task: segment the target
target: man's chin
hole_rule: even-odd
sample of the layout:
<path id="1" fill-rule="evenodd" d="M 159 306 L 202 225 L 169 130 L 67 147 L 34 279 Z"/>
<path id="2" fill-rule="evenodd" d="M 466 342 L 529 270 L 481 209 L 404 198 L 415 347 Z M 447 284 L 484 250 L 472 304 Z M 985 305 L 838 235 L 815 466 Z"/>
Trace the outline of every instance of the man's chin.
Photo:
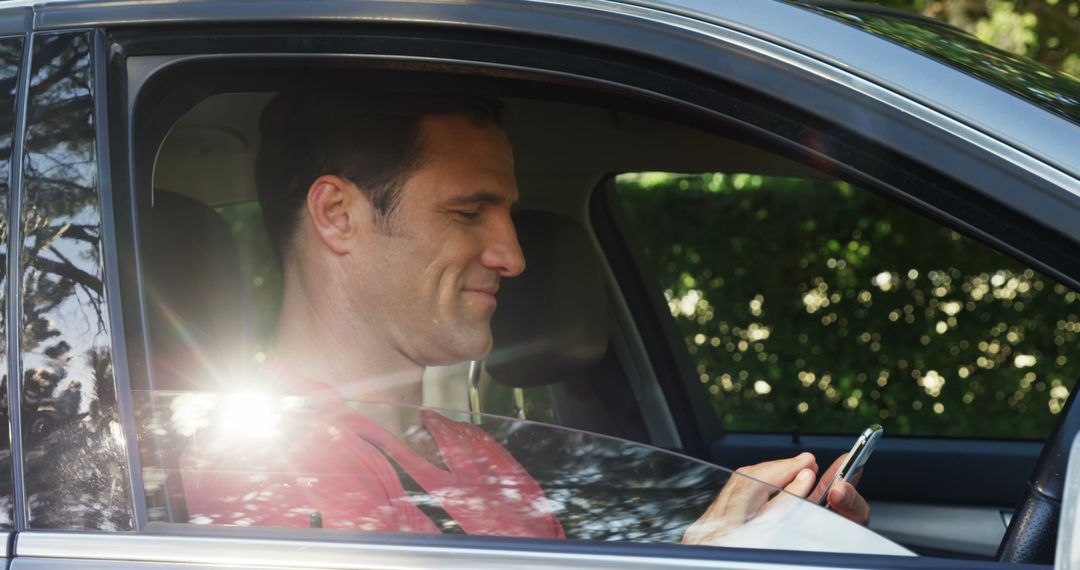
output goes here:
<path id="1" fill-rule="evenodd" d="M 444 366 L 472 360 L 483 360 L 491 353 L 493 346 L 493 339 L 489 329 L 485 334 L 476 333 L 472 334 L 465 333 L 448 340 L 442 347 L 439 355 L 433 355 L 432 361 L 425 363 L 430 366 Z"/>
<path id="2" fill-rule="evenodd" d="M 492 336 L 488 334 L 485 340 L 477 343 L 477 346 L 469 352 L 463 360 L 483 360 L 491 353 L 493 346 L 493 341 Z"/>

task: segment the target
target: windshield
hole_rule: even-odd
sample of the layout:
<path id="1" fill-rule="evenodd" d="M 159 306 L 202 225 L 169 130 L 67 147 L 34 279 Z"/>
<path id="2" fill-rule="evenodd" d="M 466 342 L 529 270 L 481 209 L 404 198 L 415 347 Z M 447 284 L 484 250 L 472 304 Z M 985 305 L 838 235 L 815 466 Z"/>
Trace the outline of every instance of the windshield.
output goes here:
<path id="1" fill-rule="evenodd" d="M 279 396 L 252 392 L 228 394 L 141 391 L 135 393 L 143 448 L 143 476 L 151 520 L 209 525 L 320 528 L 343 531 L 434 532 L 661 543 L 681 543 L 692 525 L 709 536 L 708 545 L 879 554 L 910 554 L 907 550 L 819 506 L 745 475 L 647 445 L 523 420 L 418 407 L 344 401 L 334 408 L 323 395 Z"/>
<path id="2" fill-rule="evenodd" d="M 961 69 L 985 81 L 1034 103 L 1080 125 L 1080 82 L 1066 74 L 1032 60 L 994 47 L 962 31 L 943 24 L 937 25 L 914 18 L 887 14 L 882 12 L 843 8 L 831 5 L 827 7 L 797 0 L 798 5 L 849 24 L 907 47 L 936 60 Z"/>

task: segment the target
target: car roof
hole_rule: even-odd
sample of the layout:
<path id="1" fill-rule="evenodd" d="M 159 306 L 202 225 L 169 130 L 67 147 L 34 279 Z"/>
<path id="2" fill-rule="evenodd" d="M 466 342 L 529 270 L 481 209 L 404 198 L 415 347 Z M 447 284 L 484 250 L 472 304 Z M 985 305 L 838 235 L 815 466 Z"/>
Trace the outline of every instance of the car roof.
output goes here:
<path id="1" fill-rule="evenodd" d="M 846 0 L 782 0 L 796 5 L 827 10 L 842 10 L 850 13 L 885 16 L 891 19 L 904 20 L 916 23 L 945 29 L 958 33 L 968 33 L 942 20 L 916 13 L 870 3 L 866 1 Z"/>
<path id="2" fill-rule="evenodd" d="M 794 62 L 787 54 L 810 57 L 848 75 L 881 87 L 875 96 L 899 108 L 922 105 L 960 124 L 958 128 L 971 128 L 1041 161 L 1055 172 L 1047 176 L 1080 200 L 1080 160 L 1068 142 L 1080 139 L 1080 126 L 1054 113 L 1051 109 L 1020 97 L 959 69 L 820 12 L 838 4 L 834 2 L 807 3 L 783 0 L 720 2 L 713 0 L 483 0 L 453 5 L 436 0 L 324 0 L 316 3 L 293 0 L 54 0 L 43 2 L 17 0 L 0 6 L 0 33 L 27 24 L 35 30 L 197 23 L 303 22 L 334 23 L 370 21 L 429 24 L 443 22 L 509 30 L 566 34 L 560 29 L 537 30 L 545 23 L 536 17 L 537 9 L 571 9 L 581 13 L 624 16 L 679 28 L 700 30 L 720 39 L 735 41 L 746 38 L 768 42 L 755 44 L 775 58 Z M 628 42 L 621 49 L 651 54 L 650 47 Z M 578 39 L 593 42 L 578 29 Z M 884 13 L 879 9 L 863 9 L 865 13 Z"/>

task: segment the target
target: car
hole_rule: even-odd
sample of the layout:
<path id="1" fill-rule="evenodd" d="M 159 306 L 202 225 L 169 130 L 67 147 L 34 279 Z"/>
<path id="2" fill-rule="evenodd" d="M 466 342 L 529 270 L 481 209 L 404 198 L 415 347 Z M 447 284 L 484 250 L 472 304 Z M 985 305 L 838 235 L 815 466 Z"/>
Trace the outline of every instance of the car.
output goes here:
<path id="1" fill-rule="evenodd" d="M 0 4 L 0 132 L 4 195 L 6 385 L 2 491 L 9 567 L 131 568 L 696 567 L 737 568 L 995 568 L 1007 563 L 1053 564 L 1070 446 L 1080 428 L 1076 391 L 1080 356 L 1080 82 L 934 21 L 853 3 L 762 0 L 716 3 L 697 0 L 245 1 L 54 1 Z M 180 458 L 220 411 L 246 431 L 264 435 L 278 410 L 253 394 L 227 393 L 269 356 L 282 279 L 261 226 L 252 166 L 258 151 L 260 113 L 273 95 L 299 83 L 330 81 L 356 91 L 451 92 L 499 99 L 514 148 L 521 199 L 514 221 L 530 269 L 503 284 L 493 322 L 495 348 L 486 360 L 427 370 L 424 403 L 480 426 L 514 453 L 558 505 L 571 540 L 245 527 L 239 515 L 222 525 L 187 514 Z M 726 484 L 762 485 L 730 470 L 811 450 L 822 464 L 845 451 L 868 423 L 886 426 L 859 487 L 873 507 L 868 531 L 806 502 L 793 502 L 783 518 L 715 547 L 672 544 Z M 303 526 L 322 527 L 321 514 L 302 511 Z M 258 447 L 234 440 L 237 455 Z M 259 506 L 241 496 L 237 511 Z"/>

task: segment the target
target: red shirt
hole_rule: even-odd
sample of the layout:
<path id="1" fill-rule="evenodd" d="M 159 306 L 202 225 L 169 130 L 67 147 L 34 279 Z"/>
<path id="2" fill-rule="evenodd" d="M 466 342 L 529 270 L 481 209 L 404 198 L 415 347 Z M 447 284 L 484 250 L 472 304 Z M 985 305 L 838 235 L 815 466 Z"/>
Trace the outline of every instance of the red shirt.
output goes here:
<path id="1" fill-rule="evenodd" d="M 451 420 L 431 410 L 422 410 L 423 423 L 435 441 L 446 469 L 433 465 L 377 423 L 350 409 L 339 393 L 327 384 L 289 375 L 287 392 L 305 397 L 305 405 L 276 414 L 271 421 L 233 427 L 260 432 L 231 436 L 218 427 L 199 431 L 180 457 L 180 469 L 189 518 L 193 523 L 253 526 L 310 527 L 314 511 L 318 513 L 325 528 L 373 531 L 438 533 L 437 525 L 410 500 L 388 455 L 468 534 L 546 538 L 566 537 L 541 488 L 510 453 L 479 427 Z"/>

